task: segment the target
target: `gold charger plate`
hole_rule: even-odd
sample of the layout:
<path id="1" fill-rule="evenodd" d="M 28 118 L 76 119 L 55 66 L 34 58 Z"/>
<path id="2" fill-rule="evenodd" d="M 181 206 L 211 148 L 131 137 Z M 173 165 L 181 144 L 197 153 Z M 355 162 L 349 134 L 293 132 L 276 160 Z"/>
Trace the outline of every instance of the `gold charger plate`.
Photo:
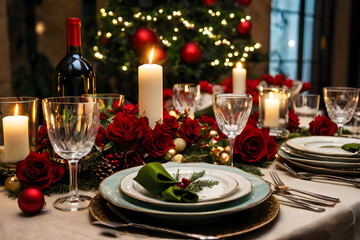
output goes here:
<path id="1" fill-rule="evenodd" d="M 204 224 L 198 223 L 196 225 L 180 226 L 172 225 L 167 222 L 159 221 L 145 215 L 124 209 L 118 208 L 119 210 L 133 221 L 138 223 L 142 223 L 162 227 L 171 228 L 177 230 L 200 234 L 213 235 L 222 238 L 235 236 L 250 232 L 262 227 L 273 221 L 278 215 L 280 208 L 279 201 L 273 196 L 271 196 L 262 203 L 252 208 L 226 216 L 226 218 L 219 217 L 212 222 Z M 107 207 L 108 201 L 103 198 L 100 193 L 91 200 L 89 208 L 90 213 L 93 218 L 98 221 L 118 221 L 123 222 L 118 216 Z M 118 229 L 119 231 L 136 234 L 144 234 L 144 231 L 129 227 L 122 229 Z M 153 237 L 156 236 L 163 236 L 165 235 L 154 232 L 145 232 Z"/>

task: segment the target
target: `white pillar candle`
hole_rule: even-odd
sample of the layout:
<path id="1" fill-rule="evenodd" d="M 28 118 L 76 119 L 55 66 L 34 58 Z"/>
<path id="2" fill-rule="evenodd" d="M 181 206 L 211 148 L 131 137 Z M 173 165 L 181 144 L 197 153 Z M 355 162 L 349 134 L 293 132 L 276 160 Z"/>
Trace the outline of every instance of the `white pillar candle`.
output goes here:
<path id="1" fill-rule="evenodd" d="M 163 70 L 162 66 L 155 64 L 151 64 L 153 53 L 153 49 L 150 55 L 150 59 L 149 64 L 146 64 L 139 66 L 138 71 L 139 93 L 139 114 L 148 117 L 150 127 L 153 129 L 158 121 L 162 122 L 163 116 Z"/>
<path id="2" fill-rule="evenodd" d="M 2 161 L 8 163 L 16 163 L 17 161 L 24 160 L 28 156 L 29 152 L 29 141 L 28 124 L 29 120 L 27 116 L 17 116 L 17 107 L 16 105 L 15 116 L 8 116 L 3 118 L 3 127 L 4 145 L 4 149 L 2 155 Z"/>
<path id="3" fill-rule="evenodd" d="M 279 126 L 280 110 L 280 101 L 274 97 L 272 92 L 269 93 L 269 98 L 265 100 L 264 108 L 265 106 L 264 112 L 265 110 L 264 122 L 264 126 L 269 127 L 277 127 Z"/>
<path id="4" fill-rule="evenodd" d="M 237 64 L 235 69 L 234 67 L 232 71 L 233 85 L 233 93 L 236 94 L 245 94 L 246 92 L 246 77 L 247 73 L 246 69 L 242 68 L 242 66 L 240 62 L 238 63 Z"/>

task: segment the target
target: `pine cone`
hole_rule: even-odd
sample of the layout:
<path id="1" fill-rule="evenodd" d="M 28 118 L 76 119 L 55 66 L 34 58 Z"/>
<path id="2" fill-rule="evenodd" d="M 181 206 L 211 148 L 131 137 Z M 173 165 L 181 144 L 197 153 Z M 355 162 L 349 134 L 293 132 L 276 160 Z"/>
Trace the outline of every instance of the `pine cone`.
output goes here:
<path id="1" fill-rule="evenodd" d="M 112 155 L 106 158 L 103 157 L 102 159 L 96 166 L 95 172 L 97 176 L 100 180 L 102 180 L 107 177 L 120 170 L 121 170 L 121 166 L 119 160 L 115 159 Z"/>

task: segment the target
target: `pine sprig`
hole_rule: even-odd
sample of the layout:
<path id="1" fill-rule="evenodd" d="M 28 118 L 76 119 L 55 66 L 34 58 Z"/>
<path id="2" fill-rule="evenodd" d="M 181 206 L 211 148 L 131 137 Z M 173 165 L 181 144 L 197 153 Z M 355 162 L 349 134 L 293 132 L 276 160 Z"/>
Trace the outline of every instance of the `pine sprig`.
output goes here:
<path id="1" fill-rule="evenodd" d="M 200 180 L 193 182 L 192 182 L 188 185 L 188 189 L 191 191 L 195 192 L 199 192 L 203 190 L 203 188 L 207 187 L 211 188 L 216 185 L 219 184 L 219 181 L 215 180 L 207 179 L 203 179 L 205 180 Z"/>
<path id="2" fill-rule="evenodd" d="M 189 180 L 190 182 L 194 182 L 205 175 L 205 170 L 198 172 L 193 172 L 190 177 Z"/>

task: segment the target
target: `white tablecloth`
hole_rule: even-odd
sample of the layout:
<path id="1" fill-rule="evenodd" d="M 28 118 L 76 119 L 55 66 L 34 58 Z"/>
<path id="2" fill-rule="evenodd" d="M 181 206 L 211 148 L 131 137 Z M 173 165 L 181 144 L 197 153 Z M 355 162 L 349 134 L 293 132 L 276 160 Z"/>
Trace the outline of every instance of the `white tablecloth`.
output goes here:
<path id="1" fill-rule="evenodd" d="M 265 174 L 264 179 L 271 180 L 268 171 L 276 169 L 282 179 L 287 185 L 341 198 L 341 202 L 334 207 L 327 207 L 325 212 L 321 213 L 313 212 L 291 207 L 281 204 L 279 216 L 271 223 L 262 228 L 240 237 L 243 239 L 293 239 L 318 239 L 353 239 L 355 240 L 360 239 L 360 189 L 352 186 L 341 184 L 334 184 L 312 181 L 308 181 L 297 179 L 279 169 L 273 164 L 270 168 L 261 170 Z M 108 240 L 112 238 L 101 235 L 103 231 L 107 232 L 111 230 L 91 225 L 89 212 L 87 210 L 76 212 L 62 212 L 55 209 L 51 206 L 53 201 L 58 197 L 57 195 L 45 196 L 48 206 L 37 215 L 30 217 L 23 215 L 18 207 L 16 200 L 9 199 L 6 191 L 2 189 L 0 192 L 0 239 L 25 239 L 29 240 L 34 239 L 50 239 L 54 240 L 61 239 L 106 239 Z M 117 235 L 119 239 L 156 239 L 147 236 L 131 235 L 122 233 Z M 96 192 L 86 193 L 94 196 Z"/>

